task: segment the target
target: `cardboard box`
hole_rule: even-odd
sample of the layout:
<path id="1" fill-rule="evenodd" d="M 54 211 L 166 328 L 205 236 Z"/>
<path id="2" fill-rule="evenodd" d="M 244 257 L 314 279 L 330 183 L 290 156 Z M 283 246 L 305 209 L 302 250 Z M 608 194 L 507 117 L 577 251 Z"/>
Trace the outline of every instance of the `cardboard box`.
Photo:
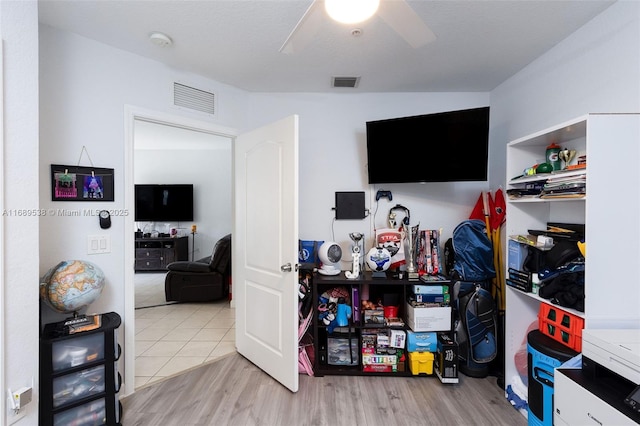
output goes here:
<path id="1" fill-rule="evenodd" d="M 508 267 L 517 270 L 522 270 L 523 265 L 526 258 L 528 254 L 528 245 L 525 243 L 521 243 L 515 240 L 509 239 L 508 242 Z"/>
<path id="2" fill-rule="evenodd" d="M 415 294 L 415 298 L 416 302 L 421 303 L 435 303 L 450 304 L 450 294 Z"/>
<path id="3" fill-rule="evenodd" d="M 437 347 L 434 362 L 434 369 L 436 374 L 442 383 L 459 383 L 458 372 L 458 346 L 456 342 L 452 340 L 448 333 L 437 333 Z"/>
<path id="4" fill-rule="evenodd" d="M 377 324 L 381 326 L 385 325 L 384 318 L 384 311 L 381 309 L 377 309 L 373 310 L 364 310 L 363 315 L 365 324 Z"/>
<path id="5" fill-rule="evenodd" d="M 405 347 L 406 341 L 406 334 L 404 330 L 390 330 L 390 347 L 403 349 Z"/>
<path id="6" fill-rule="evenodd" d="M 398 365 L 398 357 L 395 355 L 390 355 L 368 354 L 363 354 L 362 359 L 363 365 Z"/>
<path id="7" fill-rule="evenodd" d="M 407 303 L 405 311 L 406 313 L 406 323 L 414 332 L 433 331 L 447 331 L 451 330 L 451 316 L 452 312 L 450 306 L 442 307 L 414 307 L 411 303 Z"/>
<path id="8" fill-rule="evenodd" d="M 427 284 L 417 284 L 413 286 L 413 294 L 449 294 L 449 285 Z"/>
<path id="9" fill-rule="evenodd" d="M 396 365 L 389 365 L 375 364 L 363 365 L 363 372 L 372 373 L 387 373 L 404 372 L 404 363 L 400 363 Z"/>
<path id="10" fill-rule="evenodd" d="M 437 336 L 436 332 L 419 332 L 407 331 L 407 351 L 412 352 L 435 352 L 437 347 Z"/>

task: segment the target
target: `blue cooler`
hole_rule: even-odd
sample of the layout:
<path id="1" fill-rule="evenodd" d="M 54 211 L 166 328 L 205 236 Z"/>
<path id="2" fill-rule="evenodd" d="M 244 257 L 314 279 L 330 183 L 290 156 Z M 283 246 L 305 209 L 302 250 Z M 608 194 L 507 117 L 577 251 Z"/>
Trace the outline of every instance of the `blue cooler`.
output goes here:
<path id="1" fill-rule="evenodd" d="M 533 330 L 527 335 L 528 365 L 528 425 L 543 426 L 553 426 L 553 403 L 554 369 L 578 354 L 579 353 L 570 348 L 545 335 L 538 330 Z"/>

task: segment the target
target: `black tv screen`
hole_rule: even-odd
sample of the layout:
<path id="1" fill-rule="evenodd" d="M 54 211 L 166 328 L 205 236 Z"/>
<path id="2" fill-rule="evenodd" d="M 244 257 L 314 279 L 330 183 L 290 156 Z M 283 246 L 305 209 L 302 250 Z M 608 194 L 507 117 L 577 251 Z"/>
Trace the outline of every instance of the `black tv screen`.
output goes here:
<path id="1" fill-rule="evenodd" d="M 489 107 L 470 109 L 366 122 L 368 180 L 370 184 L 425 182 L 487 181 L 488 144 L 489 128 Z"/>
<path id="2" fill-rule="evenodd" d="M 166 222 L 193 221 L 193 184 L 135 184 L 135 221 L 161 221 Z"/>

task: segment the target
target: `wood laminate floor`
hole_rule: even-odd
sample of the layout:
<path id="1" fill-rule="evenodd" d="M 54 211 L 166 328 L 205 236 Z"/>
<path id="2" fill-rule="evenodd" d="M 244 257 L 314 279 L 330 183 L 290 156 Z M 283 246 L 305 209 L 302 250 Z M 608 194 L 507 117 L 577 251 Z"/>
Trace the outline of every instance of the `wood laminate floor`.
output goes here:
<path id="1" fill-rule="evenodd" d="M 299 425 L 328 426 L 357 425 L 378 426 L 445 425 L 527 425 L 527 420 L 505 400 L 503 390 L 497 386 L 495 377 L 480 379 L 461 376 L 460 383 L 443 385 L 436 377 L 327 376 L 318 378 L 300 375 L 299 392 L 292 393 L 236 352 L 218 360 L 136 390 L 135 394 L 122 399 L 124 410 L 122 424 L 126 426 L 159 425 L 165 426 L 246 425 L 287 426 Z"/>

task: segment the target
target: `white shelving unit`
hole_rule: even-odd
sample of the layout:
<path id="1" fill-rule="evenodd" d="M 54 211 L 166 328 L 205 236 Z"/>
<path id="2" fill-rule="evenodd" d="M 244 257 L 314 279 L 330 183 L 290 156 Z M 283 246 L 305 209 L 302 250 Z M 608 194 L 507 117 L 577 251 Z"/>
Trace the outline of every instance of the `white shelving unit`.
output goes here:
<path id="1" fill-rule="evenodd" d="M 577 150 L 576 158 L 587 155 L 587 168 L 558 173 L 570 175 L 587 173 L 587 196 L 582 198 L 556 198 L 552 199 L 526 198 L 507 200 L 506 235 L 527 234 L 529 229 L 544 230 L 548 222 L 573 223 L 585 223 L 586 230 L 585 313 L 565 309 L 584 318 L 586 328 L 638 328 L 640 324 L 640 273 L 636 268 L 640 263 L 640 114 L 590 114 L 510 142 L 507 146 L 507 188 L 513 187 L 514 183 L 540 180 L 540 175 L 512 180 L 523 173 L 524 169 L 544 161 L 546 147 L 554 142 L 562 147 Z M 505 386 L 509 385 L 518 373 L 515 357 L 526 338 L 528 328 L 536 322 L 541 297 L 506 286 L 505 339 Z"/>

